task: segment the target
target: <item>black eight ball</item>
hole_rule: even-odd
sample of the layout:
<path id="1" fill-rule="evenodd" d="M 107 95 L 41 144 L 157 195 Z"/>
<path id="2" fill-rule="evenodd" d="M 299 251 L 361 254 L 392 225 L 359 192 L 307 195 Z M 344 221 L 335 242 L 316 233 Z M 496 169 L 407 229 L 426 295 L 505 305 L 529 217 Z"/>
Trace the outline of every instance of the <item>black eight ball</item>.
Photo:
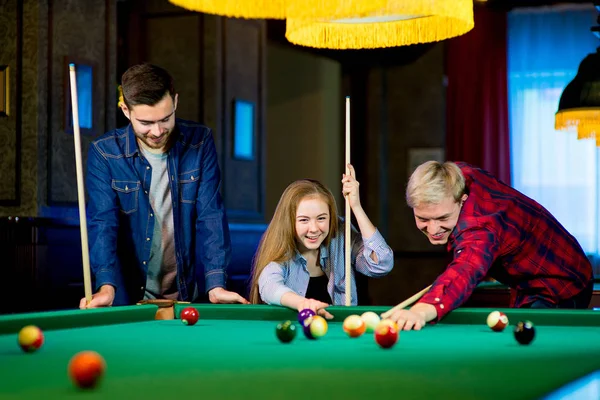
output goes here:
<path id="1" fill-rule="evenodd" d="M 515 338 L 519 343 L 523 345 L 527 345 L 531 343 L 535 336 L 535 329 L 533 325 L 530 321 L 519 321 L 516 325 L 514 329 L 514 334 Z"/>

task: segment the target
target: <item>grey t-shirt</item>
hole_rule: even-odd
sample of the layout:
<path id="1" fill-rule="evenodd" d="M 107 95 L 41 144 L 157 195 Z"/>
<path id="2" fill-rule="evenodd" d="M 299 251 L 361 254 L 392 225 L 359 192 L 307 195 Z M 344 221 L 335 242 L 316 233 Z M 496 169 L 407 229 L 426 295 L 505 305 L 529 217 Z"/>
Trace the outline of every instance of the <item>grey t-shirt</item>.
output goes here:
<path id="1" fill-rule="evenodd" d="M 166 153 L 155 154 L 139 147 L 152 168 L 152 174 L 149 198 L 155 221 L 150 257 L 147 264 L 147 279 L 144 299 L 151 299 L 162 298 L 176 300 L 178 296 L 177 277 L 177 266 L 175 253 L 174 230 L 173 213 Z"/>

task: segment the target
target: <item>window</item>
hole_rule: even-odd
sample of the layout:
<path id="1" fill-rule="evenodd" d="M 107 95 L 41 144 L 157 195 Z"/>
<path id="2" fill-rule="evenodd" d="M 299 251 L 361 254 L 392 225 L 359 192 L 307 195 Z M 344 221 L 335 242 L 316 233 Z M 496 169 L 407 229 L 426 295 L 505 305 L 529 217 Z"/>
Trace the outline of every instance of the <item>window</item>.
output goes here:
<path id="1" fill-rule="evenodd" d="M 579 242 L 594 264 L 596 274 L 600 276 L 600 165 L 600 151 L 593 140 L 577 140 L 575 132 L 554 131 L 554 117 L 563 88 L 575 77 L 580 62 L 587 54 L 595 52 L 600 42 L 590 31 L 590 27 L 595 25 L 597 14 L 593 6 L 579 5 L 512 11 L 508 17 L 508 92 L 511 144 L 511 159 L 512 183 L 515 188 L 534 199 L 548 209 Z"/>

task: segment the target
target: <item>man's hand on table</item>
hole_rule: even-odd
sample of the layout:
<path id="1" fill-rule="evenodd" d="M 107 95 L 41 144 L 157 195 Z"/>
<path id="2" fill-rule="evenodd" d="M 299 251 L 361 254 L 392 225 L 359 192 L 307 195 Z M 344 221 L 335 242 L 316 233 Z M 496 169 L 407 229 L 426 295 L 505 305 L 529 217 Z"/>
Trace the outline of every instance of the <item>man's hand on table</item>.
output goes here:
<path id="1" fill-rule="evenodd" d="M 424 303 L 417 303 L 408 310 L 404 309 L 395 311 L 389 318 L 390 319 L 398 324 L 398 330 L 419 330 L 423 328 L 427 322 L 431 321 L 437 317 L 437 312 L 434 306 Z"/>
<path id="2" fill-rule="evenodd" d="M 244 298 L 237 293 L 230 291 L 228 291 L 221 287 L 211 289 L 208 293 L 210 303 L 230 304 L 233 303 L 250 304 L 249 301 Z"/>
<path id="3" fill-rule="evenodd" d="M 80 300 L 79 308 L 82 309 L 92 308 L 107 307 L 112 305 L 115 297 L 115 290 L 113 286 L 109 285 L 103 285 L 97 293 L 93 294 L 91 302 L 88 305 L 85 297 Z"/>

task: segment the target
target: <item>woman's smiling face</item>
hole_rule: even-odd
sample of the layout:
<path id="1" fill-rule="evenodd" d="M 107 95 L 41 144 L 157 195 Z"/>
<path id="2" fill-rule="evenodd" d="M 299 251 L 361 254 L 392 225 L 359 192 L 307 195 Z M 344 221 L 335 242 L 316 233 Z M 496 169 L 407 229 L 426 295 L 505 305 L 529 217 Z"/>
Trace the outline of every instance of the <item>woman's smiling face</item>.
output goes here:
<path id="1" fill-rule="evenodd" d="M 301 200 L 296 211 L 296 238 L 298 242 L 299 250 L 301 254 L 318 250 L 321 244 L 326 238 L 329 233 L 330 221 L 330 215 L 329 208 L 326 202 L 317 197 L 306 197 Z"/>

